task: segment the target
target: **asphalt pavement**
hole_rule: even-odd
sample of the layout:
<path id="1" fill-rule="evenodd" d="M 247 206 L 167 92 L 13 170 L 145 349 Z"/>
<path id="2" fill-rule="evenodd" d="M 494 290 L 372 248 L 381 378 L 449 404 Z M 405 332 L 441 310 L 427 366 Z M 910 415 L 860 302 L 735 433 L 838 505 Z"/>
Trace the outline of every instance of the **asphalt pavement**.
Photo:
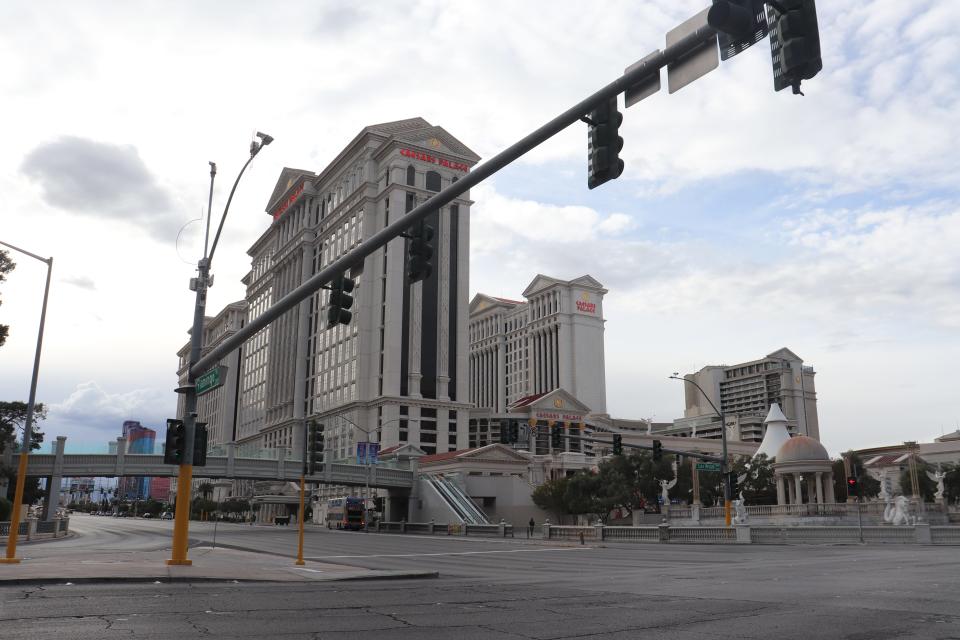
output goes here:
<path id="1" fill-rule="evenodd" d="M 960 638 L 960 548 L 909 545 L 845 546 L 730 546 L 642 544 L 558 545 L 541 541 L 407 536 L 330 531 L 308 527 L 305 546 L 308 563 L 344 567 L 343 571 L 437 571 L 439 579 L 348 582 L 306 581 L 189 583 L 0 585 L 0 627 L 3 638 L 215 637 L 354 638 L 793 638 Z M 169 546 L 170 523 L 79 516 L 71 522 L 76 538 L 22 546 L 23 556 L 48 560 L 86 553 L 164 553 Z M 217 548 L 288 568 L 296 549 L 296 528 L 217 525 Z M 212 546 L 213 524 L 191 523 L 193 571 L 201 575 Z"/>

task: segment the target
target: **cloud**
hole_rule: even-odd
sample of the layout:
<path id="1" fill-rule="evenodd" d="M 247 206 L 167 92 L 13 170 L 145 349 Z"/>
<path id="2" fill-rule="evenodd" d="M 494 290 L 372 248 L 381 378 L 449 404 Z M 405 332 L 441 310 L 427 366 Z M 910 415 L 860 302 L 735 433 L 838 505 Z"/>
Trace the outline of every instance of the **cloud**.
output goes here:
<path id="1" fill-rule="evenodd" d="M 88 435 L 94 432 L 107 439 L 120 435 L 123 420 L 138 420 L 145 425 L 156 429 L 167 413 L 174 408 L 170 393 L 154 389 L 140 389 L 119 393 L 110 393 L 104 390 L 94 381 L 79 383 L 69 396 L 61 402 L 51 404 L 45 427 L 50 432 L 68 425 L 71 431 Z"/>
<path id="2" fill-rule="evenodd" d="M 77 287 L 93 291 L 97 289 L 93 280 L 84 276 L 76 276 L 74 277 L 63 278 L 62 281 Z"/>
<path id="3" fill-rule="evenodd" d="M 521 289 L 527 282 L 517 282 L 517 273 L 526 273 L 532 278 L 538 272 L 557 277 L 572 278 L 588 273 L 608 286 L 632 288 L 638 279 L 655 279 L 675 267 L 676 246 L 670 243 L 660 243 L 637 237 L 628 233 L 638 227 L 634 218 L 622 212 L 604 214 L 590 207 L 553 205 L 529 199 L 512 198 L 500 193 L 492 185 L 481 185 L 471 191 L 471 197 L 476 202 L 471 211 L 471 255 L 472 287 L 494 295 L 517 292 L 501 290 L 503 282 Z"/>
<path id="4" fill-rule="evenodd" d="M 147 227 L 153 233 L 171 241 L 178 227 L 178 219 L 171 214 L 173 202 L 169 193 L 159 185 L 140 157 L 135 147 L 108 144 L 73 136 L 64 136 L 52 142 L 40 145 L 27 154 L 21 167 L 22 172 L 40 186 L 43 199 L 50 205 L 66 211 L 96 218 L 120 220 Z"/>

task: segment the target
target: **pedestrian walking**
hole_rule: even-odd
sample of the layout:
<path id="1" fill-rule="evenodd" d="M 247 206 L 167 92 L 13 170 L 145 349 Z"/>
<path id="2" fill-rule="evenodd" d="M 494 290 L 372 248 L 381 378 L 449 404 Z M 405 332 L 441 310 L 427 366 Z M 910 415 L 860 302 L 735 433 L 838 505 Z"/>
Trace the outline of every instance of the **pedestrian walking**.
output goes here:
<path id="1" fill-rule="evenodd" d="M 535 527 L 535 521 L 533 517 L 530 518 L 528 525 L 528 538 L 531 538 L 533 535 Z"/>

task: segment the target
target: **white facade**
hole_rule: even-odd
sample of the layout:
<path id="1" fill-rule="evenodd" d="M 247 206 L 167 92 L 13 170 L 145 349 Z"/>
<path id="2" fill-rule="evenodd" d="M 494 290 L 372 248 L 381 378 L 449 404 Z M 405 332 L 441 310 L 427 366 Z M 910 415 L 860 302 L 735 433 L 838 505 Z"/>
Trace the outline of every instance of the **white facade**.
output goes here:
<path id="1" fill-rule="evenodd" d="M 226 373 L 222 385 L 197 397 L 198 421 L 207 424 L 208 434 L 208 445 L 224 444 L 235 440 L 240 417 L 238 405 L 241 349 L 232 353 L 221 359 L 218 363 Z M 203 354 L 219 344 L 241 328 L 247 315 L 247 303 L 243 300 L 226 305 L 215 317 L 205 317 L 204 324 Z M 189 341 L 178 352 L 179 362 L 178 375 L 181 386 L 187 384 L 190 347 Z M 184 396 L 180 393 L 178 401 L 178 417 L 184 414 Z M 163 444 L 164 433 L 158 433 L 158 443 Z"/>
<path id="2" fill-rule="evenodd" d="M 302 449 L 305 419 L 315 419 L 323 425 L 328 460 L 353 460 L 358 440 L 380 441 L 382 448 L 408 443 L 434 454 L 466 447 L 468 418 L 467 341 L 469 254 L 469 192 L 426 219 L 435 230 L 433 273 L 420 283 L 406 283 L 407 239 L 399 237 L 366 259 L 363 269 L 348 274 L 356 283 L 351 323 L 327 328 L 328 292 L 323 289 L 255 335 L 238 353 L 242 360 L 236 440 L 242 449 L 286 448 L 298 453 Z M 431 125 L 420 117 L 366 127 L 320 173 L 284 168 L 266 208 L 273 222 L 249 250 L 251 269 L 244 280 L 249 322 L 323 268 L 466 173 L 480 158 L 442 128 Z"/>
<path id="3" fill-rule="evenodd" d="M 496 413 L 503 413 L 523 398 L 563 388 L 587 407 L 592 414 L 606 414 L 603 297 L 607 292 L 601 284 L 588 275 L 569 281 L 538 275 L 522 294 L 527 301 L 515 301 L 477 294 L 471 303 L 469 332 L 470 348 L 470 400 L 479 408 L 487 408 Z"/>

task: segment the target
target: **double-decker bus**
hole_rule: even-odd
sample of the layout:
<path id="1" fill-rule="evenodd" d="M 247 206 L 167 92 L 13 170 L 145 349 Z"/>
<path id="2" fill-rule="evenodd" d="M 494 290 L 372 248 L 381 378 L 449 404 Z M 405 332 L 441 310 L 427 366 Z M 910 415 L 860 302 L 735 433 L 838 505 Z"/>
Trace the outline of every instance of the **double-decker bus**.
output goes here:
<path id="1" fill-rule="evenodd" d="M 364 499 L 357 497 L 342 497 L 328 500 L 326 515 L 326 522 L 328 529 L 337 529 L 360 530 L 365 527 L 365 510 Z"/>

